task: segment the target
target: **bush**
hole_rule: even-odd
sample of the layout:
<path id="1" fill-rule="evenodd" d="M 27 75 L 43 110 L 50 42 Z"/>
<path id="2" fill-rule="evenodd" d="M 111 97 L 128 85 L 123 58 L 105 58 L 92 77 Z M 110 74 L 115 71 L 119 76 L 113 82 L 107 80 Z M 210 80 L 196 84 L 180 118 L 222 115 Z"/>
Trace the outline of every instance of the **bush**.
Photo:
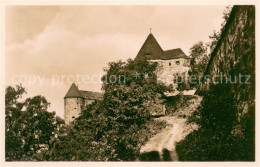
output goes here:
<path id="1" fill-rule="evenodd" d="M 139 152 L 142 145 L 156 132 L 165 125 L 156 123 L 151 120 L 149 106 L 159 103 L 163 103 L 162 95 L 168 88 L 163 85 L 157 84 L 157 79 L 155 73 L 156 65 L 145 60 L 139 61 L 128 60 L 126 63 L 121 61 L 109 63 L 109 67 L 106 71 L 106 74 L 103 78 L 103 85 L 102 87 L 105 92 L 102 100 L 89 106 L 87 110 L 82 112 L 81 116 L 74 121 L 67 129 L 66 134 L 62 134 L 56 139 L 54 141 L 48 156 L 50 160 L 68 160 L 123 161 L 132 161 L 139 157 Z M 124 80 L 108 80 L 112 76 L 120 77 L 118 76 L 124 76 Z"/>
<path id="2" fill-rule="evenodd" d="M 252 125 L 254 121 L 253 116 L 245 117 L 244 123 L 240 121 L 238 123 L 237 114 L 238 112 L 234 100 L 233 95 L 230 90 L 231 90 L 231 85 L 219 85 L 213 86 L 209 93 L 205 95 L 201 104 L 197 111 L 189 118 L 189 122 L 195 122 L 199 125 L 199 129 L 186 136 L 186 138 L 178 143 L 177 142 L 176 150 L 181 161 L 232 161 L 236 160 L 237 161 L 242 160 L 246 161 L 254 159 L 254 136 L 253 127 Z M 242 136 L 235 133 L 235 130 L 238 125 L 245 129 Z M 253 110 L 250 112 L 254 113 Z"/>
<path id="3" fill-rule="evenodd" d="M 107 118 L 103 112 L 100 112 L 100 104 L 94 104 L 88 110 L 84 111 L 80 117 L 76 119 L 72 125 L 66 130 L 66 134 L 60 134 L 58 138 L 54 141 L 48 154 L 48 160 L 60 161 L 62 160 L 79 161 L 131 161 L 136 160 L 139 156 L 140 149 L 142 145 L 146 143 L 149 138 L 157 133 L 166 126 L 166 122 L 160 122 L 152 120 L 152 119 L 141 125 L 137 126 L 136 124 L 128 126 L 128 128 L 124 128 L 122 124 L 108 118 Z"/>
<path id="4" fill-rule="evenodd" d="M 6 161 L 31 160 L 40 160 L 44 157 L 38 153 L 45 149 L 47 149 L 50 145 L 49 141 L 57 134 L 59 128 L 63 126 L 64 122 L 62 119 L 55 115 L 55 112 L 48 112 L 48 108 L 50 104 L 44 97 L 39 95 L 31 98 L 28 98 L 24 101 L 22 101 L 22 95 L 26 93 L 24 88 L 22 86 L 18 86 L 14 87 L 9 86 L 6 88 L 5 101 L 5 157 Z"/>

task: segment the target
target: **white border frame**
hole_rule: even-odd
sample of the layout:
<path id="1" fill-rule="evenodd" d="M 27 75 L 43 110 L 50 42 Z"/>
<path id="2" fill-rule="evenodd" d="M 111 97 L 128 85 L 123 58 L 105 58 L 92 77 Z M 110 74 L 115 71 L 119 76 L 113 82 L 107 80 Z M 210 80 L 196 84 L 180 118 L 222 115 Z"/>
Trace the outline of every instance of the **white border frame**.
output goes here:
<path id="1" fill-rule="evenodd" d="M 256 0 L 192 0 L 138 0 L 140 1 L 134 0 L 119 0 L 115 1 L 103 0 L 80 0 L 76 1 L 60 0 L 54 0 L 50 1 L 38 0 L 25 1 L 19 0 L 7 0 L 5 1 L 1 0 L 0 13 L 1 28 L 0 41 L 0 75 L 0 117 L 0 142 L 0 166 L 7 166 L 5 167 L 14 166 L 16 167 L 25 166 L 29 167 L 34 166 L 43 166 L 41 167 L 50 166 L 60 167 L 69 166 L 94 166 L 98 167 L 109 166 L 113 167 L 130 166 L 140 166 L 144 167 L 153 166 L 185 166 L 183 167 L 198 166 L 200 167 L 205 166 L 210 166 L 215 167 L 219 166 L 224 167 L 229 166 L 239 166 L 243 167 L 250 166 L 260 166 L 258 156 L 259 158 L 259 144 L 256 142 L 259 141 L 259 114 L 256 112 L 260 110 L 258 101 L 260 93 L 258 88 L 259 78 L 259 69 L 260 61 L 257 55 L 259 55 L 259 48 L 258 44 L 259 34 L 258 32 L 259 28 L 259 9 L 258 11 L 259 2 Z M 255 148 L 256 152 L 255 157 L 255 162 L 86 162 L 69 161 L 29 162 L 5 162 L 5 108 L 4 104 L 5 86 L 5 7 L 9 5 L 188 5 L 186 6 L 194 5 L 192 6 L 201 5 L 235 5 L 255 5 L 256 13 L 256 26 L 255 30 L 256 45 L 255 69 L 256 75 L 256 105 L 255 112 L 256 118 L 255 123 L 256 127 L 255 144 Z"/>

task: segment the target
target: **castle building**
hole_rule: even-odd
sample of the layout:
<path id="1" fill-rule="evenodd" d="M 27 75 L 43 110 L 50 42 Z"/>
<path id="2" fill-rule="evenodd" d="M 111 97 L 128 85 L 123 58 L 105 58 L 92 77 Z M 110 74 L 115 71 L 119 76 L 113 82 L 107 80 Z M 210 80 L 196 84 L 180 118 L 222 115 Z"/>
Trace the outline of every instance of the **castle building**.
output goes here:
<path id="1" fill-rule="evenodd" d="M 144 43 L 137 55 L 134 61 L 137 61 L 145 58 L 152 62 L 158 62 L 157 72 L 156 70 L 158 80 L 168 85 L 172 84 L 174 88 L 177 88 L 177 84 L 173 82 L 176 75 L 182 75 L 188 76 L 188 72 L 190 69 L 190 59 L 180 48 L 169 50 L 164 51 L 158 43 L 152 33 L 150 33 Z M 97 100 L 99 100 L 103 97 L 102 93 L 94 92 L 89 91 L 79 90 L 77 86 L 73 83 L 64 98 L 64 111 L 65 123 L 68 124 L 78 117 L 83 110 L 90 104 Z"/>
<path id="2" fill-rule="evenodd" d="M 78 117 L 83 110 L 87 108 L 87 106 L 97 100 L 99 100 L 102 98 L 103 94 L 98 92 L 93 92 L 89 91 L 79 90 L 77 86 L 76 86 L 74 82 L 69 89 L 67 93 L 64 98 L 64 119 L 66 124 L 68 124 Z"/>
<path id="3" fill-rule="evenodd" d="M 157 72 L 156 70 L 157 76 L 157 80 L 162 82 L 168 85 L 172 84 L 175 89 L 177 85 L 178 84 L 174 83 L 174 78 L 176 75 L 183 76 L 188 76 L 188 72 L 190 69 L 190 60 L 188 56 L 179 48 L 164 51 L 159 44 L 155 38 L 152 33 L 150 33 L 144 43 L 137 55 L 135 59 L 137 61 L 145 58 L 150 61 L 152 62 L 156 62 L 158 63 Z"/>

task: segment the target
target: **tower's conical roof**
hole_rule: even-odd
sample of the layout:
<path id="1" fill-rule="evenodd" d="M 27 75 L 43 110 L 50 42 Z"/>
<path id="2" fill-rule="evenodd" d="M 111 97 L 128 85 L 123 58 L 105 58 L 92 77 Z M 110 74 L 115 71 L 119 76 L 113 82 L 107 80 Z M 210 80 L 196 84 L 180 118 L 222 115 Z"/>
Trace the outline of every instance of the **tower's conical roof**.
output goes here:
<path id="1" fill-rule="evenodd" d="M 137 55 L 135 59 L 140 59 L 145 58 L 145 57 L 149 59 L 149 56 L 155 57 L 154 56 L 163 54 L 163 51 L 159 44 L 153 35 L 150 33 L 144 43 Z"/>
<path id="2" fill-rule="evenodd" d="M 83 98 L 83 97 L 75 84 L 76 83 L 73 83 L 67 93 L 64 98 L 77 98 L 78 97 Z"/>

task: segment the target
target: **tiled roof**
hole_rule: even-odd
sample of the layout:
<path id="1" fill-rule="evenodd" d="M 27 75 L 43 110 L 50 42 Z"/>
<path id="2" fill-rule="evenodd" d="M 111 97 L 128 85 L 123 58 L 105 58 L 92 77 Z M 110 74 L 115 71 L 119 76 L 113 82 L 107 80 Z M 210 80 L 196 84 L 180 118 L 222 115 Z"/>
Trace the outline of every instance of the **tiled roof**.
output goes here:
<path id="1" fill-rule="evenodd" d="M 172 59 L 183 58 L 188 58 L 187 54 L 186 56 L 185 54 L 180 48 L 176 48 L 178 49 L 175 49 L 164 51 L 164 53 L 161 57 L 161 59 L 166 60 Z"/>
<path id="2" fill-rule="evenodd" d="M 146 40 L 138 53 L 137 57 L 135 58 L 138 59 L 142 59 L 144 55 L 145 56 L 150 57 L 150 56 L 159 55 L 163 53 L 163 50 L 162 49 L 155 38 L 152 34 L 149 34 Z"/>
<path id="3" fill-rule="evenodd" d="M 89 99 L 94 99 L 92 100 L 97 99 L 101 99 L 103 96 L 103 94 L 99 92 L 95 92 L 89 91 L 80 90 L 80 92 L 84 98 Z"/>
<path id="4" fill-rule="evenodd" d="M 74 97 L 78 98 L 76 97 L 82 98 L 83 98 L 83 97 L 75 84 L 76 83 L 73 83 L 67 93 L 64 98 L 69 98 Z"/>
<path id="5" fill-rule="evenodd" d="M 77 86 L 76 87 L 75 83 L 73 83 L 67 93 L 64 98 L 82 98 L 89 99 L 98 100 L 102 98 L 103 96 L 103 94 L 102 93 L 89 91 L 79 90 Z"/>
<path id="6" fill-rule="evenodd" d="M 149 60 L 167 60 L 181 58 L 188 58 L 188 57 L 180 48 L 164 51 L 162 49 L 155 38 L 152 34 L 149 34 L 147 38 L 137 55 L 135 59 L 135 60 L 139 60 L 145 58 L 146 58 Z"/>

